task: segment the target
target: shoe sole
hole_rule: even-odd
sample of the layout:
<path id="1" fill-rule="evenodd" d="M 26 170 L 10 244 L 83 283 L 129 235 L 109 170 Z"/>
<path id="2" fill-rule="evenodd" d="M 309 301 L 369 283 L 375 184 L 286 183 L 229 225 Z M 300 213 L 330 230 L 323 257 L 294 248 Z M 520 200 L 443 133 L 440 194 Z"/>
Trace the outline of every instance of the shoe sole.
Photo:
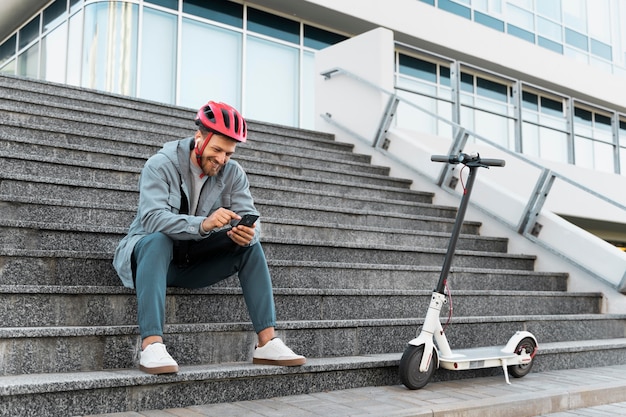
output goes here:
<path id="1" fill-rule="evenodd" d="M 145 367 L 141 365 L 140 364 L 139 369 L 142 371 L 149 374 L 155 375 L 164 374 L 168 374 L 177 373 L 179 370 L 178 366 L 170 365 L 171 366 L 153 367 Z"/>
<path id="2" fill-rule="evenodd" d="M 267 359 L 253 358 L 253 364 L 263 365 L 286 366 L 300 366 L 306 364 L 306 358 L 285 360 L 271 360 Z"/>

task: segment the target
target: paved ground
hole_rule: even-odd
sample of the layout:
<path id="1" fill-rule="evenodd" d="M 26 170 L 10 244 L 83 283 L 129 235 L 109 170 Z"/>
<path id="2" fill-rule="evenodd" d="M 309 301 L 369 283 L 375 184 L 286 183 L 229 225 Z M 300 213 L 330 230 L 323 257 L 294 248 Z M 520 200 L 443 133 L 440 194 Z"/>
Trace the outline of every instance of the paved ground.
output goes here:
<path id="1" fill-rule="evenodd" d="M 421 390 L 411 391 L 402 386 L 370 387 L 259 400 L 195 406 L 186 408 L 105 414 L 96 417 L 192 417 L 212 416 L 219 417 L 245 416 L 254 417 L 320 417 L 351 416 L 374 417 L 513 417 L 536 416 L 563 417 L 589 417 L 626 416 L 626 365 L 620 366 L 531 373 L 524 378 L 511 380 L 511 385 L 506 384 L 503 377 L 488 377 L 445 382 L 431 383 Z"/>

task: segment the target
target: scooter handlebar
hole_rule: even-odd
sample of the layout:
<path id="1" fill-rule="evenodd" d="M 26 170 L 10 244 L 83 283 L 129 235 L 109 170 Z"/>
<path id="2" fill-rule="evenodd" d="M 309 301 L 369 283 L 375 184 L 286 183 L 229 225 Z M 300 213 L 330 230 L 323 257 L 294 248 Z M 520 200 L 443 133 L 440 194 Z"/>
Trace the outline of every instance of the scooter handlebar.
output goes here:
<path id="1" fill-rule="evenodd" d="M 453 164 L 469 164 L 469 163 L 480 166 L 497 166 L 501 167 L 505 166 L 505 161 L 501 159 L 496 159 L 480 158 L 479 154 L 472 155 L 464 154 L 462 153 L 458 155 L 431 155 L 431 161 L 436 162 L 443 162 Z"/>

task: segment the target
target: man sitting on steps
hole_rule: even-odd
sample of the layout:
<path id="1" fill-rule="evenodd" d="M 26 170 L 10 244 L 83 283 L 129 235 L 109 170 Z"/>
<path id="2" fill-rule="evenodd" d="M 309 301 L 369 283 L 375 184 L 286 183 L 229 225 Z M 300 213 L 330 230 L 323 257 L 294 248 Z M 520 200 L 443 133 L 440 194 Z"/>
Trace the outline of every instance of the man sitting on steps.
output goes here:
<path id="1" fill-rule="evenodd" d="M 210 101 L 198 111 L 195 122 L 198 127 L 194 137 L 166 143 L 161 150 L 146 162 L 139 179 L 139 202 L 137 214 L 131 225 L 127 236 L 122 239 L 115 252 L 114 265 L 124 285 L 136 289 L 139 327 L 142 340 L 142 350 L 140 354 L 140 369 L 151 374 L 178 373 L 178 364 L 168 353 L 163 342 L 166 287 L 200 288 L 209 286 L 237 273 L 251 320 L 259 340 L 253 354 L 253 363 L 289 366 L 297 366 L 305 363 L 305 357 L 296 354 L 274 335 L 275 309 L 270 276 L 265 256 L 259 241 L 259 224 L 232 226 L 245 214 L 258 214 L 250 192 L 248 178 L 239 164 L 230 160 L 238 143 L 247 141 L 247 124 L 237 110 L 228 105 Z"/>

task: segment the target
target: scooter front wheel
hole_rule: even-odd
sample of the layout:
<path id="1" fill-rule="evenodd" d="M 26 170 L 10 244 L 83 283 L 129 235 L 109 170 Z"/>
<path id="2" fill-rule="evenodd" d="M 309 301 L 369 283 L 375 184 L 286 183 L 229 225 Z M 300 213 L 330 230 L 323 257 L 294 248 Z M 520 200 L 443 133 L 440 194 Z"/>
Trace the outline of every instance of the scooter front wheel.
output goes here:
<path id="1" fill-rule="evenodd" d="M 436 354 L 435 350 L 433 348 L 432 356 L 428 368 L 425 372 L 419 372 L 420 365 L 424 351 L 424 345 L 415 346 L 409 344 L 405 350 L 402 356 L 399 367 L 399 371 L 401 382 L 408 388 L 413 390 L 422 388 L 427 385 L 435 370 Z"/>
<path id="2" fill-rule="evenodd" d="M 534 357 L 532 357 L 530 362 L 525 364 L 515 365 L 508 366 L 508 371 L 512 376 L 516 378 L 520 378 L 526 375 L 531 371 L 534 361 Z M 517 345 L 515 351 L 519 355 L 525 353 L 532 355 L 536 348 L 536 344 L 534 340 L 530 337 L 526 337 L 521 340 Z"/>

